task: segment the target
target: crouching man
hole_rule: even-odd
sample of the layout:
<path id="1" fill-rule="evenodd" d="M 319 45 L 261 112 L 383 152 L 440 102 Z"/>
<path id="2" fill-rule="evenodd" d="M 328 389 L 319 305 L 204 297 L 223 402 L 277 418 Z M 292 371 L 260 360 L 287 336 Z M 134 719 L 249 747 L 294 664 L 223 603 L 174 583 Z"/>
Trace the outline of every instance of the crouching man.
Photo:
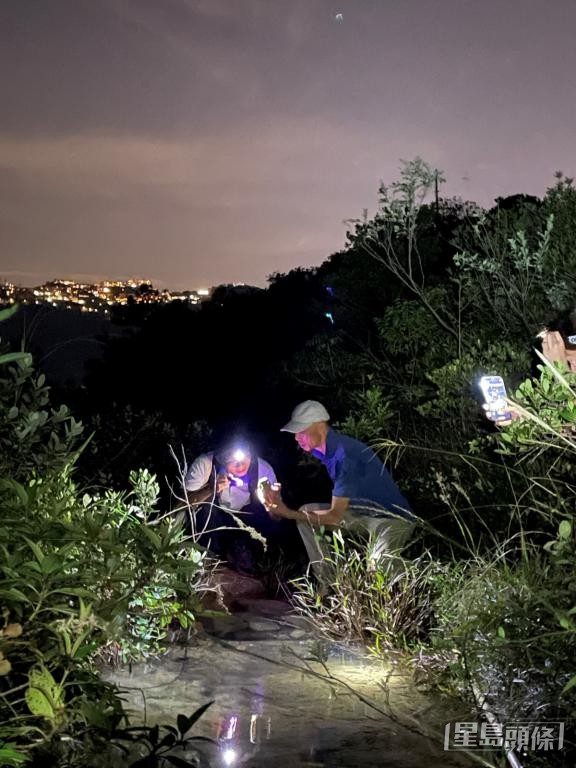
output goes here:
<path id="1" fill-rule="evenodd" d="M 326 551 L 323 539 L 317 535 L 319 526 L 330 526 L 372 534 L 373 546 L 368 556 L 377 562 L 400 550 L 411 536 L 415 522 L 408 503 L 375 452 L 360 441 L 334 431 L 329 425 L 329 414 L 321 403 L 309 400 L 298 405 L 293 411 L 291 419 L 281 430 L 293 434 L 300 448 L 320 460 L 325 467 L 333 484 L 331 505 L 307 504 L 297 510 L 289 509 L 282 499 L 279 486 L 265 492 L 265 505 L 271 515 L 296 521 L 315 574 L 322 585 L 326 586 L 330 579 L 329 570 L 324 562 Z"/>

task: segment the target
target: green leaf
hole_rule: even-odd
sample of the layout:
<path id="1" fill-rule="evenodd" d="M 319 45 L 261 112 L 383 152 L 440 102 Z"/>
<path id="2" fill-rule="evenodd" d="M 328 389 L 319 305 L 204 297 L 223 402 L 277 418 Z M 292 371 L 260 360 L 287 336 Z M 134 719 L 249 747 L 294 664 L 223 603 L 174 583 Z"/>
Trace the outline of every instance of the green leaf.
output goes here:
<path id="1" fill-rule="evenodd" d="M 559 623 L 562 628 L 566 630 L 572 630 L 575 628 L 573 622 L 565 615 L 559 615 L 558 618 Z"/>
<path id="2" fill-rule="evenodd" d="M 562 690 L 562 693 L 565 693 L 570 690 L 576 686 L 576 675 L 574 675 L 568 682 L 564 687 Z"/>
<path id="3" fill-rule="evenodd" d="M 50 553 L 42 560 L 41 564 L 42 572 L 47 575 L 63 569 L 64 563 L 58 555 L 54 553 Z"/>
<path id="4" fill-rule="evenodd" d="M 559 526 L 558 531 L 558 535 L 561 540 L 566 540 L 570 538 L 572 533 L 572 525 L 571 521 L 567 520 L 562 520 Z"/>
<path id="5" fill-rule="evenodd" d="M 34 542 L 27 537 L 24 538 L 33 552 L 38 562 L 41 564 L 44 558 L 44 554 L 39 546 Z"/>
<path id="6" fill-rule="evenodd" d="M 92 642 L 78 648 L 74 654 L 74 658 L 81 660 L 87 657 L 95 651 L 100 647 L 100 643 L 96 642 Z"/>
<path id="7" fill-rule="evenodd" d="M 80 706 L 82 713 L 88 724 L 102 728 L 104 728 L 109 725 L 109 719 L 107 716 L 106 712 L 103 711 L 102 707 L 87 699 L 86 700 L 82 700 Z"/>
<path id="8" fill-rule="evenodd" d="M 0 589 L 0 598 L 8 601 L 11 600 L 18 602 L 24 602 L 29 603 L 30 601 L 28 597 L 22 592 L 16 588 L 12 587 L 7 589 Z"/>
<path id="9" fill-rule="evenodd" d="M 63 689 L 55 680 L 50 671 L 46 667 L 32 668 L 29 674 L 29 686 L 26 691 L 25 698 L 29 709 L 32 714 L 45 717 L 54 721 L 59 716 L 59 712 L 63 706 Z"/>
<path id="10" fill-rule="evenodd" d="M 0 323 L 10 318 L 17 312 L 19 308 L 19 304 L 14 304 L 13 306 L 0 310 Z"/>
<path id="11" fill-rule="evenodd" d="M 162 546 L 162 541 L 160 537 L 153 531 L 144 524 L 141 529 L 144 534 L 149 540 L 153 545 L 156 550 L 160 550 Z"/>
<path id="12" fill-rule="evenodd" d="M 26 702 L 29 709 L 33 715 L 40 716 L 50 719 L 54 719 L 55 713 L 50 701 L 44 692 L 36 688 L 28 688 L 25 695 Z"/>
<path id="13" fill-rule="evenodd" d="M 8 767 L 9 766 L 14 766 L 21 765 L 27 762 L 29 757 L 13 748 L 17 745 L 10 743 L 0 743 L 0 765 Z"/>
<path id="14" fill-rule="evenodd" d="M 2 658 L 2 656 L 0 653 L 0 676 L 4 676 L 9 674 L 12 669 L 11 663 L 8 659 Z"/>
<path id="15" fill-rule="evenodd" d="M 499 638 L 504 639 L 506 638 L 506 635 L 505 630 L 503 626 L 499 626 L 497 632 Z"/>
<path id="16" fill-rule="evenodd" d="M 5 488 L 11 490 L 16 493 L 17 496 L 21 503 L 25 506 L 28 504 L 28 494 L 24 487 L 19 483 L 12 479 L 8 480 L 0 480 L 0 488 Z"/>
<path id="17" fill-rule="evenodd" d="M 18 361 L 23 360 L 27 361 L 27 362 L 31 361 L 31 354 L 24 352 L 12 352 L 0 356 L 0 365 Z"/>
<path id="18" fill-rule="evenodd" d="M 192 548 L 190 551 L 190 557 L 191 561 L 195 564 L 200 564 L 205 556 L 204 552 L 197 549 Z"/>
<path id="19" fill-rule="evenodd" d="M 84 597 L 91 599 L 94 599 L 94 594 L 87 589 L 83 587 L 68 587 L 64 588 L 57 588 L 49 592 L 48 594 L 61 594 L 73 596 Z"/>

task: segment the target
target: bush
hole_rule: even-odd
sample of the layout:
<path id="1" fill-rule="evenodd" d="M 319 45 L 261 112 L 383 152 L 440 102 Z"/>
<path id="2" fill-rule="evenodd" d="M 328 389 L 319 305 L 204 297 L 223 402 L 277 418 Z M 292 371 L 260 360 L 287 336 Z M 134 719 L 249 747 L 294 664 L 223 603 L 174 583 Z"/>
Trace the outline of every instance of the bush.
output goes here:
<path id="1" fill-rule="evenodd" d="M 86 753 L 104 751 L 110 734 L 126 719 L 117 690 L 99 678 L 94 660 L 112 654 L 125 660 L 162 652 L 162 643 L 172 622 L 186 628 L 193 620 L 204 569 L 204 554 L 183 540 L 182 531 L 169 519 L 164 519 L 158 509 L 158 483 L 145 469 L 130 473 L 130 491 L 81 492 L 72 479 L 82 428 L 64 408 L 52 409 L 45 381 L 35 375 L 29 355 L 0 356 L 0 441 L 2 449 L 0 488 L 0 754 L 11 765 L 38 757 L 42 765 L 59 764 L 59 756 L 66 754 L 66 765 L 93 765 Z"/>

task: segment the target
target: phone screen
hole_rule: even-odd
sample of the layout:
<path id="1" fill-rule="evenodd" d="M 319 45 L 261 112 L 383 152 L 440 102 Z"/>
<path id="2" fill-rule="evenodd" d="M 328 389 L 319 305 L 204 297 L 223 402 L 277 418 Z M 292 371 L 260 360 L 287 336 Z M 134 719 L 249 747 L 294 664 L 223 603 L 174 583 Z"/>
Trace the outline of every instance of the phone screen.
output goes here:
<path id="1" fill-rule="evenodd" d="M 508 420 L 511 416 L 510 412 L 507 408 L 507 393 L 503 379 L 499 376 L 483 376 L 480 380 L 479 384 L 487 409 L 488 416 L 491 420 L 496 421 Z"/>

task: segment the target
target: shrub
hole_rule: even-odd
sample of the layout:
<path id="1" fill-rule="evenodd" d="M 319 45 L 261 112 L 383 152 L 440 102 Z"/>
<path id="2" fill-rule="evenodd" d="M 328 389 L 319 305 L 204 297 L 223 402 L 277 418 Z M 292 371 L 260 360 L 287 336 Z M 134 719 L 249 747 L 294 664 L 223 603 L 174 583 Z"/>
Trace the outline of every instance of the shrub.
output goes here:
<path id="1" fill-rule="evenodd" d="M 66 765 L 87 764 L 86 751 L 102 752 L 109 733 L 120 726 L 125 717 L 117 690 L 99 678 L 94 659 L 113 650 L 124 660 L 162 651 L 162 642 L 172 621 L 186 628 L 192 621 L 204 568 L 204 554 L 185 542 L 180 528 L 158 513 L 158 483 L 145 469 L 130 473 L 130 491 L 103 490 L 98 493 L 82 493 L 72 479 L 82 428 L 64 408 L 52 409 L 45 381 L 35 375 L 29 355 L 0 356 L 0 441 L 2 449 L 0 487 L 0 755 L 15 765 L 41 755 L 41 765 L 58 764 L 59 756 L 66 754 Z"/>

